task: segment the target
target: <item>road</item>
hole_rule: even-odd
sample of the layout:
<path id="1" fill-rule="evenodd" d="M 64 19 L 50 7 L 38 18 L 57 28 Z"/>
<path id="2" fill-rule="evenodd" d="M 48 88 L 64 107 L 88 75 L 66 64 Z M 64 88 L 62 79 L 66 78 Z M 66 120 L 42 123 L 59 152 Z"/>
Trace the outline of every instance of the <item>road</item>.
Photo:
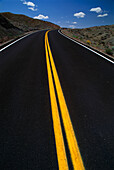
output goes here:
<path id="1" fill-rule="evenodd" d="M 59 157 L 63 152 L 58 150 L 57 141 L 58 136 L 58 142 L 63 141 L 63 147 L 65 150 L 64 154 L 66 157 L 66 169 L 76 169 L 73 161 L 72 150 L 70 147 L 71 137 L 67 137 L 67 131 L 73 131 L 75 135 L 75 140 L 78 145 L 76 153 L 78 153 L 77 160 L 81 160 L 83 165 L 80 169 L 95 170 L 109 170 L 113 169 L 114 147 L 113 143 L 114 139 L 114 125 L 113 127 L 114 117 L 113 113 L 114 107 L 114 65 L 96 54 L 64 37 L 56 30 L 49 32 L 46 39 L 46 31 L 40 31 L 32 34 L 24 38 L 0 52 L 0 168 L 4 170 L 35 170 L 42 169 L 40 170 L 62 169 L 59 163 Z M 51 60 L 49 58 L 50 74 L 47 63 L 49 52 L 48 43 L 53 58 L 59 81 L 56 86 L 56 75 L 53 70 L 54 66 L 52 66 Z M 56 125 L 58 121 L 56 115 L 54 121 L 54 115 L 56 111 L 52 111 L 56 107 L 52 105 L 54 100 L 56 100 L 57 110 L 59 117 L 61 126 L 57 125 L 57 130 L 55 125 Z M 67 115 L 64 115 L 66 111 L 70 117 L 71 125 L 70 130 L 65 127 L 64 119 L 67 120 Z M 61 103 L 62 99 L 66 108 L 63 108 L 63 115 Z M 61 137 L 57 135 L 59 128 L 62 133 Z M 59 91 L 62 91 L 63 97 L 59 97 Z M 57 87 L 60 82 L 60 88 L 63 90 L 57 90 Z M 55 94 L 55 98 L 51 98 L 51 93 Z M 46 53 L 46 47 L 47 49 L 47 56 Z M 52 84 L 50 82 L 52 78 Z M 70 123 L 66 124 L 69 126 Z"/>

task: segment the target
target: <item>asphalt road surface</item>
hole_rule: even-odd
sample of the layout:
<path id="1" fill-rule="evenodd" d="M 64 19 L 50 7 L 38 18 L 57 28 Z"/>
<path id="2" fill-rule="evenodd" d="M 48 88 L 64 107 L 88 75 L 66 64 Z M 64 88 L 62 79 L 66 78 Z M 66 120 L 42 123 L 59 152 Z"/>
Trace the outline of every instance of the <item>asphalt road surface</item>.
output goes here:
<path id="1" fill-rule="evenodd" d="M 49 85 L 46 61 L 45 36 L 46 31 L 39 31 L 28 36 L 0 52 L 0 170 L 55 170 L 59 168 L 56 146 L 55 133 L 53 129 L 53 122 L 50 97 Z M 59 78 L 64 95 L 75 134 L 85 169 L 90 170 L 112 170 L 114 167 L 114 64 L 102 58 L 96 54 L 77 44 L 64 37 L 56 31 L 48 32 L 49 43 Z M 61 114 L 60 116 L 61 124 L 67 158 L 69 169 L 73 169 L 73 164 L 66 137 L 66 133 L 62 121 Z"/>

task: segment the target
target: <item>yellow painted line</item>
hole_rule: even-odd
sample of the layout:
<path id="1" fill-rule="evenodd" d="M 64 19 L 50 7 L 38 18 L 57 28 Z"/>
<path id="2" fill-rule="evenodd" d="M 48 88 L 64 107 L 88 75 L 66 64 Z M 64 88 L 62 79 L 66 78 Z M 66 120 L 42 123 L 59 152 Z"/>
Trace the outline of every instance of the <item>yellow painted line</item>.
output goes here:
<path id="1" fill-rule="evenodd" d="M 57 92 L 57 94 L 59 102 L 61 113 L 63 122 L 66 135 L 69 148 L 70 152 L 71 158 L 73 165 L 74 170 L 85 170 L 81 155 L 79 149 L 77 141 L 75 135 L 71 121 L 69 114 L 69 113 L 66 103 L 62 89 L 60 83 L 58 75 L 56 69 L 54 61 L 52 55 L 48 39 L 47 37 L 47 42 L 49 53 L 51 65 L 54 77 L 55 84 Z"/>
<path id="2" fill-rule="evenodd" d="M 63 137 L 62 132 L 60 121 L 58 108 L 56 98 L 54 87 L 52 76 L 50 64 L 49 59 L 47 45 L 47 38 L 48 40 L 47 33 L 49 32 L 46 32 L 45 37 L 45 46 L 46 56 L 47 70 L 48 74 L 49 88 L 50 93 L 51 107 L 52 111 L 53 125 L 55 138 L 56 146 L 57 154 L 58 162 L 59 170 L 66 170 L 70 169 L 68 167 L 66 154 L 65 150 Z"/>

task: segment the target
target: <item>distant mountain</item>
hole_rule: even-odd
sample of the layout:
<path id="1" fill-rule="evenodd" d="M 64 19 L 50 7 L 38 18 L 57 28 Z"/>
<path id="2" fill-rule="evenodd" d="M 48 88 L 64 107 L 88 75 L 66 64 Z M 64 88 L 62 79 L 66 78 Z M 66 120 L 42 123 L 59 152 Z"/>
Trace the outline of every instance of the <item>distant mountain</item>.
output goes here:
<path id="1" fill-rule="evenodd" d="M 1 43 L 16 37 L 26 32 L 37 30 L 50 29 L 57 29 L 61 28 L 59 26 L 49 22 L 36 19 L 31 18 L 27 16 L 18 14 L 14 14 L 9 12 L 4 12 L 6 13 L 0 13 L 0 43 Z"/>

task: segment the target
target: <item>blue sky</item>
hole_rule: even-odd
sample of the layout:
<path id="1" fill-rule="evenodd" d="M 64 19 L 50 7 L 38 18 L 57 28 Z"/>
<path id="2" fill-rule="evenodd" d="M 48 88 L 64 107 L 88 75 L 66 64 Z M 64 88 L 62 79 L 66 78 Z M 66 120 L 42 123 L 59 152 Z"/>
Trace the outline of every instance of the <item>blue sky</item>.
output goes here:
<path id="1" fill-rule="evenodd" d="M 78 28 L 82 28 L 95 26 L 106 25 L 114 24 L 114 11 L 113 9 L 114 5 L 114 1 L 112 0 L 0 0 L 0 12 L 11 12 L 17 14 L 23 14 L 33 18 L 40 19 L 52 22 L 61 26 L 61 27 Z"/>

